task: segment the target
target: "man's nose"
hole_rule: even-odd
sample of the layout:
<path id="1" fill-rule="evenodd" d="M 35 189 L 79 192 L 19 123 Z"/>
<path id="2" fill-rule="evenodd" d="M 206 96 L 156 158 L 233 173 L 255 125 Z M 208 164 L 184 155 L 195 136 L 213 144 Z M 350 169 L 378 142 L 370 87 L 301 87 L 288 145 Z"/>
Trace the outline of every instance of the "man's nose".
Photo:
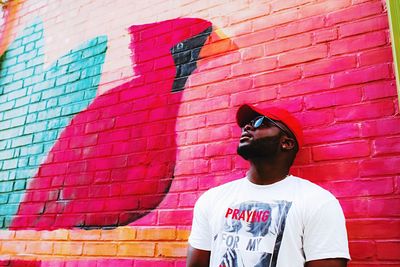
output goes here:
<path id="1" fill-rule="evenodd" d="M 250 121 L 249 123 L 247 123 L 243 128 L 242 127 L 243 131 L 254 130 L 254 128 L 251 123 Z"/>

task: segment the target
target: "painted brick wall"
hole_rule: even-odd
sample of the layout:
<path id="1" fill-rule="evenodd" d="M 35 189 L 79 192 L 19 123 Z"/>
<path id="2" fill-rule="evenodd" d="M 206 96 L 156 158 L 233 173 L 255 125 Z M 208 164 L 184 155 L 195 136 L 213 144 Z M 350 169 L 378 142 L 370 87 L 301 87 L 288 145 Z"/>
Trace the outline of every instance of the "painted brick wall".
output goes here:
<path id="1" fill-rule="evenodd" d="M 248 103 L 286 107 L 304 124 L 305 144 L 292 169 L 292 173 L 318 183 L 338 197 L 346 215 L 352 260 L 349 266 L 400 266 L 400 122 L 385 0 L 339 0 L 155 1 L 55 1 L 13 0 L 2 10 L 0 35 L 0 266 L 184 266 L 193 206 L 199 195 L 209 188 L 243 176 L 248 164 L 236 155 L 236 146 L 240 131 L 233 120 L 239 104 Z"/>

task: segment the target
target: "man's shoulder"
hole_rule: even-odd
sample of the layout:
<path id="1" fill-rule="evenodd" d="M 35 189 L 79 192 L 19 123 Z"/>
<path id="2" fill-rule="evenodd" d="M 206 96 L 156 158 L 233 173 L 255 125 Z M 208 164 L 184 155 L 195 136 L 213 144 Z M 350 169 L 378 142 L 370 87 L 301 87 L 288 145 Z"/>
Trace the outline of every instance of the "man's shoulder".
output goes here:
<path id="1" fill-rule="evenodd" d="M 239 187 L 243 184 L 243 180 L 246 178 L 238 178 L 240 179 L 233 180 L 211 188 L 207 190 L 202 194 L 201 198 L 204 199 L 211 199 L 217 197 L 219 198 L 221 195 L 222 194 L 226 192 L 232 192 L 232 190 L 236 190 L 236 188 L 241 188 Z"/>
<path id="2" fill-rule="evenodd" d="M 238 186 L 240 186 L 245 178 L 238 178 L 240 179 L 231 180 L 233 181 L 226 182 L 217 186 L 211 188 L 206 191 L 207 192 L 216 192 L 225 190 L 229 190 Z"/>
<path id="3" fill-rule="evenodd" d="M 317 184 L 306 179 L 295 176 L 291 176 L 291 179 L 300 194 L 301 194 L 305 197 L 312 200 L 332 199 L 336 199 L 334 195 L 328 190 Z"/>

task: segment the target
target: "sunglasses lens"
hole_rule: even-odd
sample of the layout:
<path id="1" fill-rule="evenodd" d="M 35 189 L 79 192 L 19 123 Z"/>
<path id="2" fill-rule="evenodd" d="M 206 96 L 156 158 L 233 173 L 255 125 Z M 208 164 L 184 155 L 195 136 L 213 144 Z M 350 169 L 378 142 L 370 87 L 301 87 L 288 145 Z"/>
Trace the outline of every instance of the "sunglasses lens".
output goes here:
<path id="1" fill-rule="evenodd" d="M 261 117 L 255 120 L 253 126 L 255 127 L 253 128 L 257 128 L 260 127 L 263 123 L 264 117 Z"/>

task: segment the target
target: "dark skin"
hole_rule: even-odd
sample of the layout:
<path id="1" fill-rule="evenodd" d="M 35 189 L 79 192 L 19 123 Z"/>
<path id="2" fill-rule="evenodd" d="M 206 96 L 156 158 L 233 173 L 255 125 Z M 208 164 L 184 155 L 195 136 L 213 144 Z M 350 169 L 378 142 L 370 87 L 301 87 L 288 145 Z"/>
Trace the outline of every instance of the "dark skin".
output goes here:
<path id="1" fill-rule="evenodd" d="M 280 130 L 277 126 L 267 127 L 262 127 L 255 129 L 250 125 L 248 123 L 242 130 L 242 135 L 239 142 L 239 146 L 245 146 L 254 140 L 268 136 L 280 136 L 279 143 L 279 149 L 274 157 L 257 157 L 249 158 L 250 167 L 247 176 L 252 183 L 260 185 L 266 185 L 275 183 L 284 179 L 289 174 L 290 164 L 287 163 L 292 161 L 289 159 L 294 156 L 294 150 L 297 142 L 292 138 L 284 134 L 280 134 Z M 186 267 L 208 267 L 210 260 L 210 251 L 193 248 L 189 244 Z M 347 259 L 341 258 L 327 258 L 329 259 L 324 259 L 309 261 L 305 263 L 305 267 L 347 267 Z M 282 123 L 281 125 L 285 127 Z"/>

